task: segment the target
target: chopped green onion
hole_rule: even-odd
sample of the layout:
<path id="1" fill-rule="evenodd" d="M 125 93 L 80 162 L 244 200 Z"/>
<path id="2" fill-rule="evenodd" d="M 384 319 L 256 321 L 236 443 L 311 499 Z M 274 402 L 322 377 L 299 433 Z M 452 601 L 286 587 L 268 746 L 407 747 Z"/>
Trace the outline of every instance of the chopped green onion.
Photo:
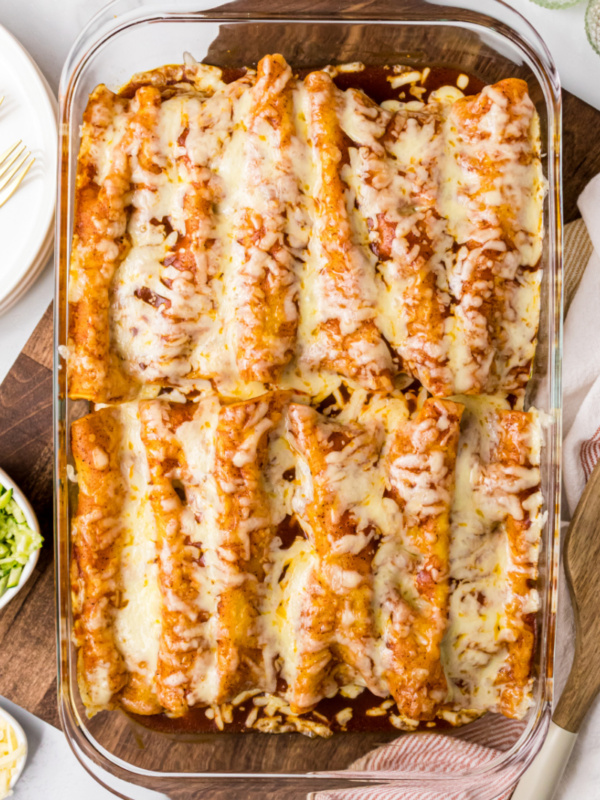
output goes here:
<path id="1" fill-rule="evenodd" d="M 5 490 L 2 486 L 3 493 L 0 497 L 0 509 L 4 509 L 8 504 L 12 497 L 13 491 L 12 489 Z"/>

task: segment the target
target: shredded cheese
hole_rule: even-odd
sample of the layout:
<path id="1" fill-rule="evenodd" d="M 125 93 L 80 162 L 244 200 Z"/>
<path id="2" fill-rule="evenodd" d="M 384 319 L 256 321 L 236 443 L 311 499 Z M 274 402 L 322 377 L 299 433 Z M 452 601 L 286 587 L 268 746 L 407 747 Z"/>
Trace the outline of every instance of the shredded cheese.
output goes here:
<path id="1" fill-rule="evenodd" d="M 12 784 L 21 767 L 23 759 L 26 754 L 26 746 L 24 742 L 20 741 L 13 726 L 4 714 L 0 713 L 0 798 L 5 798 L 12 795 Z"/>

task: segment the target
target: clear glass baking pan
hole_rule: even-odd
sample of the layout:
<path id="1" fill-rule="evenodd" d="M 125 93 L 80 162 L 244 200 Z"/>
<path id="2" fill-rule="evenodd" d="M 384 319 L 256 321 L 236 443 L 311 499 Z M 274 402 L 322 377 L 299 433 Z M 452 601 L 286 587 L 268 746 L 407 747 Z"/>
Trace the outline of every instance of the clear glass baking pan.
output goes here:
<path id="1" fill-rule="evenodd" d="M 349 5 L 341 0 L 302 2 L 298 0 L 243 0 L 211 8 L 200 0 L 116 0 L 101 11 L 80 35 L 65 64 L 60 87 L 61 128 L 57 244 L 55 403 L 56 489 L 56 552 L 58 620 L 59 702 L 61 718 L 68 741 L 85 766 L 108 784 L 116 777 L 179 797 L 238 797 L 303 798 L 309 792 L 383 783 L 445 792 L 469 788 L 479 800 L 491 800 L 529 763 L 543 742 L 551 710 L 560 484 L 561 243 L 560 132 L 560 84 L 550 56 L 540 37 L 518 13 L 498 0 L 462 0 L 451 6 L 431 0 L 374 0 Z M 446 772 L 349 771 L 355 759 L 391 738 L 389 734 L 348 733 L 317 741 L 298 734 L 268 735 L 257 733 L 172 736 L 142 728 L 119 712 L 103 712 L 88 720 L 81 703 L 76 682 L 76 662 L 70 638 L 69 523 L 75 486 L 66 479 L 70 458 L 68 432 L 71 422 L 87 411 L 87 404 L 67 400 L 65 366 L 59 353 L 65 343 L 68 323 L 67 288 L 79 126 L 89 93 L 99 82 L 118 89 L 136 72 L 168 63 L 180 63 L 186 50 L 199 61 L 229 67 L 253 65 L 266 53 L 280 52 L 296 68 L 359 60 L 369 65 L 408 64 L 458 67 L 490 83 L 511 76 L 525 78 L 541 120 L 543 163 L 548 186 L 545 214 L 544 271 L 539 345 L 528 399 L 547 414 L 542 476 L 547 515 L 540 564 L 541 609 L 538 619 L 535 702 L 523 727 L 515 726 L 511 746 L 483 767 L 470 771 L 456 765 Z M 500 719 L 493 714 L 476 723 L 484 738 Z"/>

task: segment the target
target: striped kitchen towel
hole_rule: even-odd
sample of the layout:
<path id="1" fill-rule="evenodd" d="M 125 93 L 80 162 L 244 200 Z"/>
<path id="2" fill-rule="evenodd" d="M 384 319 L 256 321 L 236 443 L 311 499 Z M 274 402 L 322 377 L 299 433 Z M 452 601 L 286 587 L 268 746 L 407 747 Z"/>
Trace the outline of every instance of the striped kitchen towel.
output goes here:
<path id="1" fill-rule="evenodd" d="M 596 176 L 585 189 L 578 202 L 582 218 L 566 226 L 564 232 L 564 309 L 566 316 L 563 358 L 564 392 L 564 480 L 570 513 L 572 514 L 591 471 L 600 457 L 600 176 Z M 419 780 L 418 772 L 426 779 L 434 773 L 440 775 L 478 769 L 496 758 L 500 752 L 508 750 L 519 737 L 525 723 L 497 716 L 492 726 L 488 718 L 483 718 L 448 735 L 430 734 L 406 735 L 369 753 L 350 766 L 351 776 L 357 780 L 376 770 L 381 781 L 405 776 L 409 781 L 400 788 L 385 783 L 335 791 L 322 791 L 310 796 L 316 800 L 485 800 L 509 800 L 519 773 L 490 774 L 482 780 L 474 776 L 470 784 L 453 791 L 440 780 L 439 787 Z M 563 624 L 558 631 L 564 635 L 563 647 L 558 647 L 558 672 L 567 674 L 573 645 L 572 625 Z M 348 771 L 333 774 L 348 777 Z"/>
<path id="2" fill-rule="evenodd" d="M 492 726 L 489 718 L 483 718 L 444 736 L 424 733 L 406 735 L 367 754 L 353 763 L 347 772 L 327 773 L 329 777 L 350 777 L 358 781 L 375 770 L 380 781 L 403 778 L 402 789 L 385 783 L 335 791 L 321 791 L 308 796 L 313 800 L 508 800 L 520 771 L 515 770 L 486 775 L 484 786 L 476 771 L 498 757 L 499 753 L 510 749 L 522 733 L 525 723 L 496 715 Z M 464 772 L 460 789 L 452 790 L 442 776 Z M 431 780 L 425 785 L 419 778 L 419 773 L 427 780 L 434 774 L 440 776 L 435 785 Z"/>

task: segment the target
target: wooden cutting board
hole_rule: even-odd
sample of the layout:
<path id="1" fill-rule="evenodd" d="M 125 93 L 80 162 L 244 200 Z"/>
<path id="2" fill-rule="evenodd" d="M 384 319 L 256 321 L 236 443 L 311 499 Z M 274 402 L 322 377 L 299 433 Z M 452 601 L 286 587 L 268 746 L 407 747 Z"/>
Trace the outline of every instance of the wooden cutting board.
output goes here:
<path id="1" fill-rule="evenodd" d="M 45 541 L 37 567 L 27 585 L 0 614 L 0 693 L 54 726 L 59 725 L 56 701 L 56 672 L 52 500 L 53 445 L 52 440 L 52 310 L 50 306 L 0 388 L 0 466 L 11 475 L 30 499 L 39 519 Z M 564 201 L 565 223 L 579 217 L 575 201 L 588 180 L 600 171 L 600 112 L 564 91 L 563 137 L 564 147 Z"/>
<path id="2" fill-rule="evenodd" d="M 53 452 L 52 435 L 52 308 L 51 304 L 0 387 L 0 466 L 14 479 L 30 500 L 39 520 L 44 543 L 36 569 L 25 587 L 0 613 L 0 694 L 54 725 L 59 726 L 56 698 L 56 669 L 53 546 L 52 493 Z"/>

